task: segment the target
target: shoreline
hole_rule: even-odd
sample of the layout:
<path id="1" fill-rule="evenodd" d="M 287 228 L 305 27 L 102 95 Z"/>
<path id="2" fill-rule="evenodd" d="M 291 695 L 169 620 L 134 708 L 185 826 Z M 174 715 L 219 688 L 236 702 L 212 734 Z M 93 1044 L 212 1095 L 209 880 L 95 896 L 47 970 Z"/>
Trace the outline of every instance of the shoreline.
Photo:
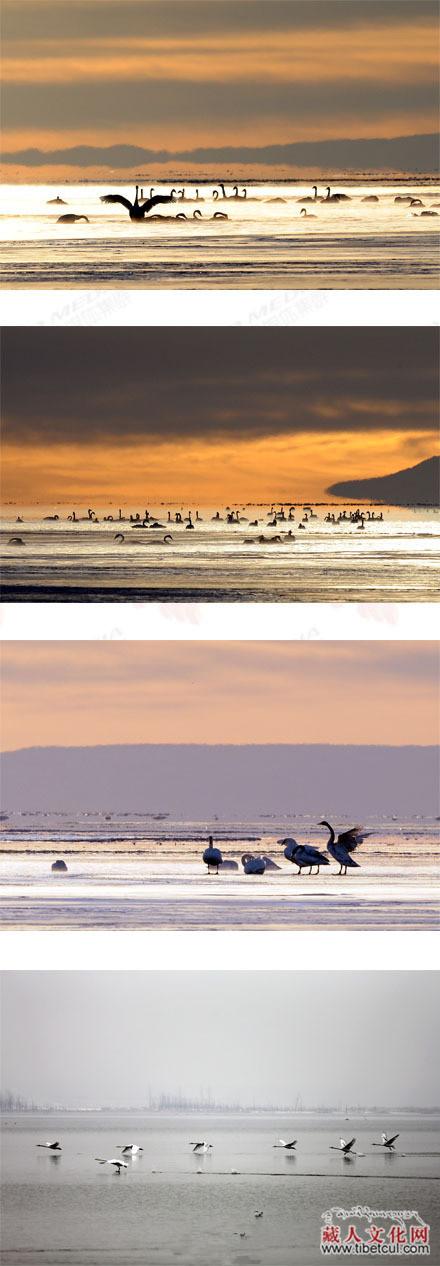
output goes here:
<path id="1" fill-rule="evenodd" d="M 334 276 L 332 285 L 325 285 L 322 273 L 311 279 L 309 275 L 303 274 L 261 274 L 246 279 L 242 272 L 237 270 L 237 287 L 241 290 L 257 291 L 262 290 L 312 291 L 359 290 L 361 285 L 363 290 L 438 290 L 438 277 L 427 278 L 421 273 L 414 275 L 401 274 L 397 277 L 373 274 L 366 276 L 358 270 L 355 275 L 338 271 Z M 4 288 L 23 290 L 35 289 L 45 291 L 85 290 L 101 291 L 118 289 L 129 290 L 157 290 L 159 283 L 161 290 L 175 290 L 177 283 L 180 290 L 221 290 L 230 291 L 235 278 L 233 271 L 226 280 L 212 272 L 203 279 L 198 271 L 197 276 L 184 278 L 176 271 L 171 275 L 161 274 L 159 282 L 156 275 L 149 280 L 144 275 L 138 281 L 131 277 L 100 279 L 93 273 L 88 277 L 82 272 L 81 278 L 77 279 L 66 272 L 60 280 L 33 280 L 28 276 L 19 281 L 4 274 L 3 283 Z"/>

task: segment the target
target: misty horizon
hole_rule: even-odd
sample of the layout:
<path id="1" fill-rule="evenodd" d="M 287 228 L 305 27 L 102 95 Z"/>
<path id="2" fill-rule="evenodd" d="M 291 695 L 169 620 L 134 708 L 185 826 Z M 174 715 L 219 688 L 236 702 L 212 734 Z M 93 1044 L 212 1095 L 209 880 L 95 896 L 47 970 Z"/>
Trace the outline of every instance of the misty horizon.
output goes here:
<path id="1" fill-rule="evenodd" d="M 39 971 L 3 973 L 0 981 L 3 1036 L 2 1082 L 15 1087 L 15 1093 L 35 1101 L 84 1103 L 143 1102 L 160 1094 L 214 1097 L 219 1102 L 290 1104 L 415 1102 L 429 1108 L 438 1102 L 435 1053 L 440 1035 L 434 972 L 417 973 L 417 989 L 413 989 L 414 973 L 378 971 L 220 971 L 214 965 L 204 971 Z M 386 1027 L 387 1042 L 376 1040 Z M 408 1020 L 408 990 L 411 994 L 411 1014 Z"/>

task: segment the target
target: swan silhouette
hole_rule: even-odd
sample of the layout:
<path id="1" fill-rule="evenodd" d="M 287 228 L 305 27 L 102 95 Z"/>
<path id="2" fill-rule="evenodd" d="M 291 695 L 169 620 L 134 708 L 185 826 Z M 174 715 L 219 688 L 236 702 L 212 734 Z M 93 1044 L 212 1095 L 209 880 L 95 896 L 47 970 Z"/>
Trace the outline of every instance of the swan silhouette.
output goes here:
<path id="1" fill-rule="evenodd" d="M 306 196 L 298 200 L 299 202 L 304 203 L 314 203 L 318 201 L 318 189 L 315 184 L 313 187 L 313 194 L 314 194 L 313 198 L 310 196 Z"/>
<path id="2" fill-rule="evenodd" d="M 122 195 L 116 194 L 108 194 L 101 196 L 100 201 L 106 204 L 111 204 L 118 203 L 126 207 L 129 212 L 130 219 L 134 221 L 142 220 L 149 211 L 153 209 L 156 205 L 174 202 L 175 189 L 173 189 L 169 195 L 154 195 L 141 204 L 139 201 L 139 187 L 137 184 L 135 194 L 135 198 L 133 203 Z"/>
<path id="3" fill-rule="evenodd" d="M 309 875 L 312 875 L 312 868 L 316 866 L 318 875 L 320 866 L 329 864 L 328 860 L 321 851 L 310 845 L 300 845 L 291 837 L 287 837 L 277 842 L 284 847 L 284 857 L 293 864 L 297 865 L 299 875 L 302 869 L 309 868 Z"/>
<path id="4" fill-rule="evenodd" d="M 381 1143 L 373 1142 L 373 1146 L 383 1147 L 389 1151 L 394 1149 L 394 1145 L 399 1136 L 399 1133 L 397 1133 L 393 1136 L 389 1138 L 386 1132 L 383 1132 L 381 1138 Z"/>
<path id="5" fill-rule="evenodd" d="M 330 202 L 335 203 L 342 201 L 351 200 L 350 196 L 343 193 L 339 193 L 331 194 L 331 187 L 329 186 L 326 190 L 326 195 L 325 199 L 321 197 L 320 201 L 326 203 Z"/>
<path id="6" fill-rule="evenodd" d="M 355 861 L 351 854 L 367 836 L 370 833 L 363 831 L 362 827 L 356 826 L 340 834 L 336 837 L 334 829 L 329 822 L 325 820 L 321 820 L 320 825 L 327 827 L 330 832 L 330 837 L 326 846 L 328 853 L 340 864 L 340 869 L 338 873 L 346 875 L 348 867 L 358 867 L 359 864 Z"/>
<path id="7" fill-rule="evenodd" d="M 203 862 L 207 865 L 208 871 L 208 876 L 211 872 L 212 868 L 215 868 L 215 873 L 218 875 L 219 866 L 223 864 L 223 858 L 220 849 L 214 846 L 212 835 L 209 835 L 208 845 L 203 854 Z"/>
<path id="8" fill-rule="evenodd" d="M 57 223 L 74 223 L 83 220 L 88 223 L 90 219 L 85 215 L 79 215 L 71 213 L 61 215 L 57 220 Z"/>

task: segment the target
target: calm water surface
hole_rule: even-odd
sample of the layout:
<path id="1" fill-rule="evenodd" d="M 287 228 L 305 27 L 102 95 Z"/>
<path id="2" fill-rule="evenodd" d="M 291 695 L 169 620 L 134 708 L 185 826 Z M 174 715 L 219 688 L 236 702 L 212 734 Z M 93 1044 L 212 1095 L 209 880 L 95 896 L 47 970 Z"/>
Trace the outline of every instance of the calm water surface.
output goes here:
<path id="1" fill-rule="evenodd" d="M 354 183 L 342 181 L 337 185 L 351 200 L 337 204 L 307 206 L 308 217 L 300 216 L 302 197 L 311 195 L 311 185 L 267 182 L 246 186 L 247 198 L 212 199 L 214 185 L 199 185 L 199 201 L 195 201 L 196 185 L 183 182 L 186 200 L 161 209 L 166 219 L 133 223 L 122 206 L 104 206 L 99 199 L 104 192 L 118 192 L 133 200 L 134 185 L 71 183 L 67 185 L 4 185 L 0 197 L 1 259 L 5 284 L 56 288 L 203 286 L 267 288 L 435 287 L 439 268 L 439 219 L 419 216 L 421 210 L 435 210 L 440 200 L 440 191 L 433 181 L 374 183 L 367 176 Z M 89 223 L 57 224 L 62 213 L 86 214 Z M 396 196 L 420 197 L 423 208 L 395 202 Z M 228 221 L 212 220 L 215 211 L 221 209 L 228 214 Z M 181 221 L 168 218 L 183 209 L 189 219 Z M 58 195 L 67 205 L 51 206 L 48 201 Z M 155 192 L 170 192 L 170 184 L 155 186 Z M 203 220 L 193 220 L 193 210 L 202 210 Z M 375 196 L 378 202 L 363 202 L 363 198 Z"/>
<path id="2" fill-rule="evenodd" d="M 440 1138 L 438 1117 L 407 1115 L 389 1117 L 296 1115 L 182 1116 L 81 1114 L 6 1117 L 2 1132 L 3 1170 L 3 1207 L 2 1260 L 5 1266 L 65 1266 L 123 1266 L 135 1263 L 157 1266 L 179 1263 L 183 1266 L 291 1266 L 318 1266 L 321 1214 L 333 1205 L 349 1210 L 358 1203 L 379 1210 L 415 1209 L 431 1225 L 432 1263 L 439 1261 L 440 1213 L 439 1174 Z M 119 1178 L 107 1167 L 97 1165 L 93 1157 L 118 1155 L 117 1146 L 135 1141 L 145 1150 Z M 359 1155 L 348 1163 L 329 1148 L 342 1135 L 355 1138 Z M 402 1134 L 390 1157 L 372 1146 L 384 1129 Z M 190 1140 L 204 1137 L 214 1145 L 211 1156 L 193 1157 Z M 272 1148 L 277 1139 L 291 1134 L 298 1139 L 296 1156 Z M 62 1155 L 55 1159 L 35 1146 L 56 1137 L 62 1144 Z M 255 1211 L 263 1209 L 263 1218 L 255 1219 Z"/>
<path id="3" fill-rule="evenodd" d="M 225 520 L 226 512 L 222 507 L 220 520 L 213 520 L 214 507 L 201 507 L 194 532 L 167 520 L 175 517 L 176 508 L 150 507 L 150 512 L 164 528 L 132 528 L 129 514 L 141 512 L 137 506 L 120 511 L 115 507 L 97 508 L 98 524 L 88 519 L 88 507 L 75 507 L 76 522 L 67 520 L 74 507 L 4 508 L 0 524 L 0 540 L 3 599 L 9 601 L 275 601 L 432 601 L 437 597 L 440 529 L 437 510 L 376 507 L 375 514 L 383 513 L 383 520 L 367 521 L 364 531 L 348 520 L 335 526 L 324 521 L 330 507 L 317 507 L 303 530 L 298 527 L 304 515 L 300 507 L 293 517 L 270 529 L 268 507 L 248 505 L 240 511 L 241 522 L 230 525 Z M 254 539 L 260 534 L 283 537 L 280 543 L 260 544 Z M 10 544 L 11 537 L 19 534 L 23 545 Z M 336 518 L 345 506 L 331 506 Z M 45 520 L 45 514 L 60 516 L 56 521 Z M 170 532 L 173 540 L 164 544 L 164 534 Z M 125 540 L 115 539 L 119 530 Z M 249 526 L 258 518 L 258 527 Z"/>

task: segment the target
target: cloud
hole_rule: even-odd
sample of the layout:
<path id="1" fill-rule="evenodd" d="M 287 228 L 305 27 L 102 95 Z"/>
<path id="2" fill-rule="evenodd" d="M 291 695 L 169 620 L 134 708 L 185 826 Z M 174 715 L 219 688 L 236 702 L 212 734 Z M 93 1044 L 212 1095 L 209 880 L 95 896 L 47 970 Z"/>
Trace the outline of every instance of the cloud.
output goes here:
<path id="1" fill-rule="evenodd" d="M 366 119 L 373 135 L 378 122 L 389 116 L 429 117 L 434 128 L 438 112 L 438 93 L 435 83 L 427 80 L 411 85 L 410 94 L 407 83 L 390 83 L 373 77 L 371 82 L 353 82 L 342 73 L 340 80 L 327 83 L 274 83 L 267 80 L 224 82 L 194 82 L 175 79 L 102 80 L 83 83 L 6 84 L 3 93 L 3 126 L 6 131 L 23 128 L 38 130 L 52 128 L 76 131 L 80 128 L 103 127 L 109 132 L 114 128 L 141 122 L 145 132 L 154 138 L 160 125 L 167 127 L 168 145 L 171 149 L 174 129 L 201 123 L 208 145 L 211 129 L 220 120 L 231 142 L 236 136 L 241 124 L 263 119 L 277 125 L 282 119 L 284 131 L 283 140 L 293 140 L 305 117 L 309 130 L 314 124 L 316 140 L 320 133 L 320 125 L 328 116 L 337 123 L 339 137 L 348 131 L 355 138 L 360 120 Z"/>
<path id="2" fill-rule="evenodd" d="M 435 432 L 436 423 L 438 352 L 435 329 L 159 329 L 141 327 L 136 329 L 6 329 L 3 336 L 3 387 L 4 441 L 12 443 L 92 444 L 99 440 L 125 445 L 154 437 L 158 440 L 233 437 L 235 441 L 261 436 L 372 432 Z"/>
<path id="3" fill-rule="evenodd" d="M 395 137 L 432 131 L 438 118 L 438 84 L 436 72 L 436 36 L 438 16 L 434 4 L 395 0 L 387 6 L 374 0 L 306 0 L 256 0 L 235 5 L 226 0 L 168 3 L 81 3 L 5 2 L 3 46 L 3 126 L 11 147 L 16 144 L 16 160 L 27 166 L 31 160 L 20 153 L 33 136 L 39 149 L 47 133 L 54 138 L 52 150 L 76 143 L 103 146 L 104 138 L 121 143 L 130 140 L 148 148 L 165 148 L 182 159 L 197 143 L 206 146 L 215 160 L 213 145 L 253 145 L 256 133 L 261 145 L 334 138 Z M 337 160 L 344 166 L 344 149 Z M 55 138 L 64 133 L 60 146 Z"/>
<path id="4" fill-rule="evenodd" d="M 438 679 L 438 656 L 434 644 L 350 643 L 153 643 L 5 643 L 4 648 L 4 713 L 3 742 L 6 749 L 43 744 L 78 745 L 147 742 L 255 743 L 292 742 L 292 732 L 303 742 L 424 744 L 434 741 L 437 731 L 436 687 Z"/>
<path id="5" fill-rule="evenodd" d="M 347 29 L 360 27 L 397 27 L 408 22 L 418 25 L 424 22 L 435 22 L 439 10 L 433 0 L 397 0 L 385 5 L 382 0 L 361 0 L 351 3 L 343 0 L 282 0 L 222 0 L 214 4 L 206 0 L 142 0 L 119 0 L 118 4 L 109 0 L 49 0 L 3 0 L 3 39 L 26 43 L 48 38 L 70 40 L 81 37 L 91 39 L 102 36 L 127 38 L 132 36 L 169 37 L 171 31 L 176 36 L 259 32 Z"/>

